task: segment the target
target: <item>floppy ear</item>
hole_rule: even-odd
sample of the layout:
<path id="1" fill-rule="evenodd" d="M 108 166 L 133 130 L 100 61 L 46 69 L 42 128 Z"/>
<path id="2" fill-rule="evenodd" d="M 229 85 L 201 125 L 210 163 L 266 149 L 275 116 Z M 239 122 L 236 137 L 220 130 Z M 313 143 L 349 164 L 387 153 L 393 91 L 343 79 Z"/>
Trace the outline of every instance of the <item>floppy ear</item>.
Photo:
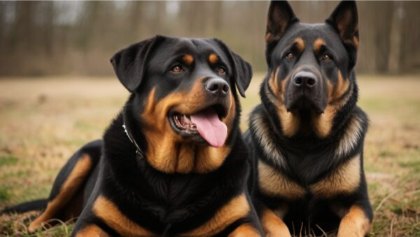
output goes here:
<path id="1" fill-rule="evenodd" d="M 274 41 L 278 41 L 284 34 L 288 27 L 294 23 L 299 21 L 295 15 L 291 7 L 287 1 L 271 1 L 268 12 L 267 21 L 266 35 L 265 39 L 267 44 L 271 43 Z"/>
<path id="2" fill-rule="evenodd" d="M 251 65 L 240 57 L 239 55 L 231 51 L 221 40 L 215 39 L 214 39 L 221 47 L 226 53 L 233 68 L 233 78 L 241 96 L 245 98 L 245 92 L 249 85 L 253 74 Z"/>
<path id="3" fill-rule="evenodd" d="M 334 11 L 326 21 L 326 23 L 332 26 L 336 30 L 340 37 L 343 43 L 350 55 L 350 68 L 352 68 L 356 61 L 356 55 L 358 47 L 359 42 L 358 21 L 358 16 L 356 2 L 354 1 L 341 1 Z"/>
<path id="4" fill-rule="evenodd" d="M 113 66 L 115 72 L 117 76 L 120 81 L 130 92 L 134 92 L 140 85 L 144 75 L 145 71 L 144 69 L 152 48 L 158 40 L 164 38 L 160 36 L 155 36 L 155 37 L 148 39 L 132 45 L 116 53 L 110 60 Z"/>

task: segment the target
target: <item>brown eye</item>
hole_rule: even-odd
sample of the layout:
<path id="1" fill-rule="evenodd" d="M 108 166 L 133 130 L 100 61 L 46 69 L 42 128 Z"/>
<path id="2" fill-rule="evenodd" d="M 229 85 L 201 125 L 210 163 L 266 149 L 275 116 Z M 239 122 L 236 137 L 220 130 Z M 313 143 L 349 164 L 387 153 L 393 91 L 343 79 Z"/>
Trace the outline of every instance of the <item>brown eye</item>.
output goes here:
<path id="1" fill-rule="evenodd" d="M 224 67 L 220 66 L 218 66 L 216 67 L 216 71 L 220 77 L 221 76 L 222 76 L 226 75 L 226 71 Z"/>
<path id="2" fill-rule="evenodd" d="M 176 74 L 184 72 L 185 70 L 183 66 L 179 64 L 178 64 L 174 66 L 170 69 L 171 72 Z"/>
<path id="3" fill-rule="evenodd" d="M 291 52 L 287 53 L 287 54 L 285 58 L 290 61 L 294 60 L 295 59 L 295 55 Z"/>
<path id="4" fill-rule="evenodd" d="M 333 59 L 332 58 L 329 54 L 323 54 L 320 58 L 321 61 L 327 62 Z"/>

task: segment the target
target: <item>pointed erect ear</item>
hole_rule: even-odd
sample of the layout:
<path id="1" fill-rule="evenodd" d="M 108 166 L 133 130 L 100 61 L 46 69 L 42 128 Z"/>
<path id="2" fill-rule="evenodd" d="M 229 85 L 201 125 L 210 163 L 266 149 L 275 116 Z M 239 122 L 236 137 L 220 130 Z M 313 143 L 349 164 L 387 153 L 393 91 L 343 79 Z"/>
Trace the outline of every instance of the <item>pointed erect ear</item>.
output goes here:
<path id="1" fill-rule="evenodd" d="M 249 85 L 253 74 L 251 65 L 240 57 L 240 56 L 230 50 L 221 40 L 215 39 L 214 39 L 220 46 L 227 55 L 229 58 L 229 60 L 233 70 L 233 80 L 235 81 L 230 83 L 235 83 L 238 89 L 241 96 L 245 98 L 245 92 Z"/>
<path id="2" fill-rule="evenodd" d="M 274 41 L 278 41 L 284 34 L 288 27 L 294 23 L 299 21 L 295 15 L 291 7 L 287 1 L 271 1 L 268 12 L 266 35 L 265 40 L 268 45 Z"/>
<path id="3" fill-rule="evenodd" d="M 341 1 L 331 15 L 326 21 L 326 23 L 332 26 L 338 33 L 343 43 L 350 54 L 352 61 L 350 65 L 350 69 L 354 65 L 356 58 L 356 54 L 358 47 L 359 43 L 358 20 L 357 6 L 355 1 Z"/>
<path id="4" fill-rule="evenodd" d="M 339 34 L 343 42 L 357 45 L 359 35 L 358 30 L 358 16 L 356 2 L 354 1 L 341 1 L 334 11 L 326 21 L 329 24 L 334 27 Z"/>
<path id="5" fill-rule="evenodd" d="M 145 66 L 151 51 L 153 47 L 156 43 L 165 37 L 159 36 L 155 37 L 151 38 L 132 45 L 116 53 L 110 60 L 113 66 L 115 72 L 117 76 L 120 81 L 130 92 L 134 92 L 140 85 L 143 79 L 145 72 Z"/>

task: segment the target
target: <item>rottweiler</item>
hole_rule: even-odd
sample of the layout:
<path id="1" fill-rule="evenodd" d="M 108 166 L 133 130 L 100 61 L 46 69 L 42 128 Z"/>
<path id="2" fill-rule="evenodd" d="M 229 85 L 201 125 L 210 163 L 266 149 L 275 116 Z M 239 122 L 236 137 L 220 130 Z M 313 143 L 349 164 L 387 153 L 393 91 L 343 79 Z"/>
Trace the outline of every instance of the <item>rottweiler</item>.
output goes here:
<path id="1" fill-rule="evenodd" d="M 89 143 L 76 152 L 58 174 L 45 209 L 29 226 L 30 231 L 34 231 L 47 221 L 54 219 L 67 220 L 78 217 L 71 236 L 262 236 L 262 231 L 247 186 L 251 165 L 246 147 L 238 125 L 240 113 L 239 94 L 243 96 L 251 80 L 252 70 L 250 65 L 218 39 L 197 39 L 156 36 L 125 48 L 112 57 L 111 62 L 119 80 L 131 94 L 123 108 L 104 133 L 103 139 Z"/>
<path id="2" fill-rule="evenodd" d="M 252 155 L 257 161 L 257 180 L 256 206 L 262 221 L 262 225 L 268 236 L 312 236 L 334 234 L 341 236 L 365 236 L 368 232 L 372 219 L 372 210 L 368 197 L 367 186 L 363 166 L 363 144 L 368 125 L 367 115 L 356 104 L 358 97 L 358 89 L 354 70 L 359 42 L 357 9 L 354 1 L 341 1 L 325 22 L 320 24 L 310 24 L 300 23 L 287 1 L 272 1 L 269 6 L 266 36 L 266 58 L 268 70 L 260 89 L 261 104 L 254 109 L 250 116 L 249 129 L 245 134 L 245 139 L 252 151 Z"/>

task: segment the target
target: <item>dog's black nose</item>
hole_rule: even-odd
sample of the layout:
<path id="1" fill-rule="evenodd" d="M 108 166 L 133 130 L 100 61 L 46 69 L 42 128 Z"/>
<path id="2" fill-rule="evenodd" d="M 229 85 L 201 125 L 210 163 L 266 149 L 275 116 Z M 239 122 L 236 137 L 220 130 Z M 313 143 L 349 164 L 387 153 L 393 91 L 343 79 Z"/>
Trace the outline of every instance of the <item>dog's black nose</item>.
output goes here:
<path id="1" fill-rule="evenodd" d="M 317 79 L 316 75 L 311 72 L 305 71 L 300 71 L 302 72 L 298 72 L 293 78 L 292 81 L 294 86 L 299 87 L 306 87 L 310 88 L 314 87 L 317 83 L 318 80 Z"/>
<path id="2" fill-rule="evenodd" d="M 208 80 L 205 85 L 205 89 L 210 93 L 214 95 L 221 96 L 226 96 L 230 88 L 228 83 L 224 80 L 220 78 L 212 78 Z"/>

